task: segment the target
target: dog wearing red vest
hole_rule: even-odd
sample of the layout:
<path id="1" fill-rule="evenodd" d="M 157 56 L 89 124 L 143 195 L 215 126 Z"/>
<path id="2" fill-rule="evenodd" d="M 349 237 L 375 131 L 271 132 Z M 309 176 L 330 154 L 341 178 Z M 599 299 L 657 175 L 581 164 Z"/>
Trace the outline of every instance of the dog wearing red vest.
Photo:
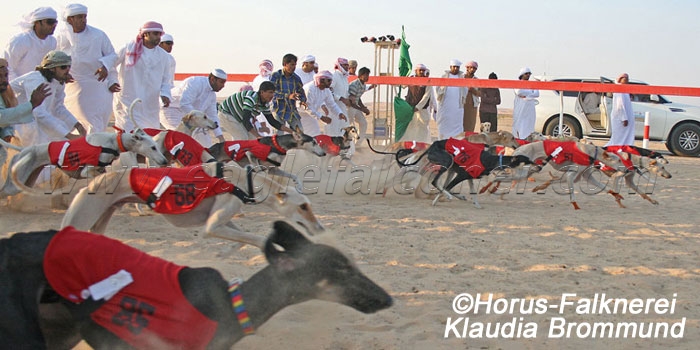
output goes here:
<path id="1" fill-rule="evenodd" d="M 274 223 L 272 232 L 265 241 L 263 251 L 268 264 L 245 281 L 235 279 L 230 283 L 214 268 L 180 266 L 160 258 L 151 256 L 116 240 L 67 227 L 60 231 L 18 233 L 0 240 L 0 335 L 3 347 L 10 349 L 71 349 L 83 339 L 94 349 L 228 349 L 246 335 L 251 334 L 277 312 L 288 306 L 314 299 L 324 300 L 345 305 L 364 313 L 373 313 L 391 306 L 393 301 L 386 291 L 362 273 L 352 261 L 338 250 L 328 245 L 314 243 L 289 224 L 279 221 Z"/>
<path id="2" fill-rule="evenodd" d="M 153 138 L 140 129 L 136 129 L 132 132 L 109 133 L 105 132 L 89 134 L 85 137 L 72 140 L 57 141 L 23 148 L 7 143 L 0 139 L 1 145 L 21 151 L 10 160 L 8 175 L 11 181 L 6 181 L 1 193 L 5 195 L 14 195 L 21 191 L 32 192 L 32 187 L 45 166 L 53 165 L 62 170 L 69 176 L 78 179 L 96 175 L 103 172 L 105 166 L 109 165 L 124 152 L 133 152 L 144 156 L 151 160 L 154 164 L 165 165 L 167 161 L 161 152 Z"/>
<path id="3" fill-rule="evenodd" d="M 234 160 L 242 166 L 251 165 L 257 170 L 266 170 L 270 174 L 290 178 L 295 184 L 298 190 L 301 192 L 301 184 L 297 176 L 289 173 L 285 171 L 280 167 L 286 156 L 288 151 L 295 149 L 305 150 L 320 157 L 327 155 L 313 137 L 299 132 L 291 134 L 267 136 L 254 140 L 241 140 L 227 141 L 215 144 L 208 149 L 209 153 L 213 156 L 216 161 L 222 162 Z"/>
<path id="4" fill-rule="evenodd" d="M 244 169 L 234 162 L 222 163 L 208 163 L 186 168 L 135 168 L 109 172 L 99 176 L 78 192 L 66 212 L 61 227 L 69 226 L 96 233 L 104 233 L 113 213 L 125 203 L 135 203 L 146 204 L 173 225 L 179 227 L 190 227 L 205 226 L 205 235 L 263 247 L 264 237 L 247 232 L 232 221 L 233 215 L 240 213 L 246 203 L 259 203 L 267 206 L 289 220 L 303 226 L 312 234 L 324 232 L 324 228 L 314 214 L 309 199 L 292 187 L 279 184 L 265 174 Z"/>
<path id="5" fill-rule="evenodd" d="M 528 177 L 534 173 L 541 171 L 544 166 L 549 164 L 556 170 L 565 172 L 561 177 L 553 177 L 541 185 L 535 187 L 531 192 L 537 192 L 547 187 L 554 181 L 559 181 L 565 177 L 568 187 L 570 202 L 576 210 L 580 209 L 575 199 L 574 183 L 580 180 L 587 171 L 597 171 L 594 165 L 603 164 L 615 170 L 611 176 L 614 179 L 625 175 L 627 171 L 620 158 L 613 153 L 606 151 L 602 148 L 591 144 L 571 141 L 566 142 L 549 140 L 534 142 L 518 147 L 513 154 L 515 173 L 526 172 Z M 587 176 L 586 179 L 597 188 L 603 189 L 607 186 L 597 181 L 594 176 Z M 526 170 L 522 167 L 525 161 L 538 165 L 532 166 Z"/>

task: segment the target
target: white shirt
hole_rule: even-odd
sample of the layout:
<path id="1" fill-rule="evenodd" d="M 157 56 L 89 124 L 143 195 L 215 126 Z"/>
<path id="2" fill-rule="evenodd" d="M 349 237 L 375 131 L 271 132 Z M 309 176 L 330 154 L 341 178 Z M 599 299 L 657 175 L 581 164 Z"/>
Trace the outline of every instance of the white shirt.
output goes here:
<path id="1" fill-rule="evenodd" d="M 79 33 L 72 32 L 72 28 L 69 24 L 68 27 L 57 35 L 57 49 L 65 52 L 71 56 L 72 60 L 70 72 L 76 82 L 66 85 L 66 95 L 65 104 L 68 109 L 82 123 L 89 133 L 105 131 L 112 111 L 111 104 L 113 96 L 108 87 L 118 82 L 114 68 L 117 60 L 117 55 L 110 40 L 104 32 L 88 25 L 85 30 Z M 98 81 L 98 76 L 94 73 L 103 66 L 111 73 L 104 81 Z"/>
<path id="2" fill-rule="evenodd" d="M 319 119 L 324 116 L 326 116 L 321 107 L 322 105 L 326 105 L 331 113 L 339 114 L 343 112 L 334 100 L 329 87 L 322 90 L 317 87 L 313 81 L 304 85 L 304 89 L 307 99 L 308 111 L 314 116 Z"/>
<path id="3" fill-rule="evenodd" d="M 126 66 L 125 61 L 126 46 L 119 51 L 117 63 L 120 67 L 118 76 L 122 90 L 115 94 L 113 104 L 116 126 L 128 131 L 133 130 L 134 126 L 128 115 L 129 106 L 135 99 L 139 98 L 143 101 L 134 107 L 134 117 L 140 128 L 160 128 L 159 113 L 161 101 L 160 96 L 171 98 L 170 89 L 172 76 L 170 74 L 170 55 L 157 45 L 154 49 L 143 48 L 143 53 L 134 66 Z"/>
<path id="4" fill-rule="evenodd" d="M 195 76 L 189 77 L 182 82 L 180 86 L 181 95 L 180 100 L 180 110 L 183 116 L 193 110 L 199 110 L 205 113 L 208 118 L 218 123 L 218 112 L 216 106 L 216 92 L 212 89 L 207 76 Z M 218 126 L 214 131 L 215 136 L 222 136 L 222 130 Z"/>
<path id="5" fill-rule="evenodd" d="M 11 38 L 7 44 L 3 56 L 8 62 L 9 78 L 10 81 L 29 72 L 34 71 L 36 66 L 40 65 L 43 58 L 48 52 L 56 48 L 56 39 L 51 34 L 43 40 L 38 38 L 33 30 L 30 30 L 20 33 Z"/>
<path id="6" fill-rule="evenodd" d="M 341 97 L 348 98 L 349 96 L 349 88 L 348 77 L 344 75 L 340 72 L 336 70 L 333 74 L 332 82 L 330 87 L 332 91 L 335 101 L 339 102 Z"/>
<path id="7" fill-rule="evenodd" d="M 299 76 L 301 80 L 303 85 L 305 85 L 309 82 L 314 80 L 314 77 L 315 73 L 312 69 L 312 71 L 308 73 L 304 72 L 302 68 L 298 67 L 297 69 L 296 67 L 295 73 Z"/>
<path id="8" fill-rule="evenodd" d="M 32 92 L 42 83 L 47 83 L 51 91 L 51 95 L 46 97 L 42 104 L 32 110 L 35 120 L 26 124 L 16 125 L 16 129 L 21 142 L 24 147 L 30 146 L 36 144 L 65 139 L 65 135 L 70 132 L 78 121 L 66 108 L 64 104 L 65 93 L 64 85 L 53 79 L 49 84 L 39 71 L 33 71 L 22 76 L 12 81 L 11 85 L 17 96 L 18 103 L 29 102 Z"/>

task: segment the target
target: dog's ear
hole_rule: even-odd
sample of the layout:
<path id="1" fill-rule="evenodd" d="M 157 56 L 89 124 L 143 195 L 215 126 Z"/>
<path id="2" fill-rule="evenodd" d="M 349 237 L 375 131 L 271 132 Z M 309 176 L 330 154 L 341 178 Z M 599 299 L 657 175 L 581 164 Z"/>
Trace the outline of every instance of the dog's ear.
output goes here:
<path id="1" fill-rule="evenodd" d="M 144 138 L 145 133 L 142 129 L 138 128 L 132 131 L 132 138 L 137 141 L 142 141 Z"/>
<path id="2" fill-rule="evenodd" d="M 275 196 L 275 198 L 281 206 L 282 205 L 286 202 L 287 197 L 286 194 L 278 193 Z"/>
<path id="3" fill-rule="evenodd" d="M 189 123 L 193 116 L 193 114 L 192 112 L 188 112 L 182 119 L 182 122 L 187 123 Z"/>
<path id="4" fill-rule="evenodd" d="M 303 140 L 303 136 L 302 138 L 303 133 L 301 129 L 297 126 L 294 133 L 292 133 L 292 135 L 295 141 L 300 142 Z"/>
<path id="5" fill-rule="evenodd" d="M 270 264 L 283 271 L 289 271 L 293 270 L 297 267 L 298 263 L 297 259 L 292 258 L 295 254 L 306 246 L 313 244 L 306 237 L 289 224 L 283 221 L 276 221 L 273 225 L 273 231 L 269 236 L 265 244 L 264 251 L 266 257 Z"/>

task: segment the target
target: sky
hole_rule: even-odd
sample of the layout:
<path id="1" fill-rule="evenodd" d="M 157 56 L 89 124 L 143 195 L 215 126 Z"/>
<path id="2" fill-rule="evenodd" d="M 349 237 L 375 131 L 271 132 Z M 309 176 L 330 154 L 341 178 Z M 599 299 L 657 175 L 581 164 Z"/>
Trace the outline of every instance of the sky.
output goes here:
<path id="1" fill-rule="evenodd" d="M 431 76 L 440 76 L 448 67 L 451 59 L 479 62 L 478 77 L 486 78 L 490 72 L 496 72 L 501 79 L 516 79 L 520 67 L 529 66 L 535 75 L 558 76 L 615 77 L 622 72 L 653 85 L 700 87 L 700 22 L 696 19 L 700 10 L 700 1 L 594 0 L 467 1 L 445 0 L 421 1 L 410 0 L 354 1 L 315 0 L 293 1 L 271 0 L 264 1 L 208 0 L 187 1 L 83 0 L 82 4 L 88 6 L 88 24 L 106 31 L 117 51 L 134 38 L 143 22 L 154 20 L 163 24 L 165 31 L 174 36 L 173 52 L 179 73 L 206 72 L 219 67 L 230 73 L 258 73 L 258 62 L 269 57 L 279 70 L 283 54 L 292 53 L 298 56 L 315 55 L 321 69 L 331 70 L 337 57 L 354 59 L 374 72 L 374 45 L 359 41 L 362 36 L 400 35 L 403 24 L 413 63 L 424 63 L 431 71 Z M 19 29 L 16 25 L 23 15 L 40 6 L 51 6 L 61 14 L 63 8 L 74 1 L 26 1 L 4 1 L 0 13 L 0 46 L 5 47 L 8 41 Z M 669 96 L 672 101 L 700 105 L 699 97 Z M 240 83 L 230 83 L 220 94 L 226 95 L 236 91 Z M 512 106 L 510 99 L 504 98 L 503 108 Z"/>

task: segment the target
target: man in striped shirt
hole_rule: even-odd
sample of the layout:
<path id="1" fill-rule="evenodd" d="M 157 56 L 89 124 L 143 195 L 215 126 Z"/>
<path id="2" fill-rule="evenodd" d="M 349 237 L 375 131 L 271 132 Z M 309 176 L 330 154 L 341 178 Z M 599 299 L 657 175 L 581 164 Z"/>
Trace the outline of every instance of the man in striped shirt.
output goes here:
<path id="1" fill-rule="evenodd" d="M 367 91 L 366 83 L 369 78 L 370 70 L 366 67 L 362 67 L 358 73 L 358 77 L 356 80 L 349 84 L 349 93 L 350 107 L 348 110 L 349 124 L 353 126 L 356 120 L 360 127 L 358 128 L 360 137 L 356 145 L 361 145 L 367 137 L 366 138 L 367 122 L 365 115 L 370 115 L 370 110 L 364 105 L 361 99 L 362 94 Z"/>
<path id="2" fill-rule="evenodd" d="M 227 132 L 231 134 L 234 140 L 248 140 L 262 137 L 254 126 L 254 118 L 262 112 L 269 124 L 275 128 L 290 133 L 294 131 L 277 120 L 273 116 L 268 106 L 270 102 L 275 94 L 275 85 L 269 81 L 265 81 L 261 83 L 259 91 L 241 91 L 230 96 L 220 103 L 218 114 L 220 123 Z"/>
<path id="3" fill-rule="evenodd" d="M 302 106 L 306 108 L 306 98 L 300 77 L 295 73 L 297 58 L 294 54 L 286 54 L 283 58 L 283 68 L 272 74 L 270 80 L 275 86 L 273 102 L 273 110 L 278 121 L 283 124 L 288 124 L 290 128 L 296 130 L 297 128 L 303 131 L 300 116 L 296 106 L 298 100 Z"/>

